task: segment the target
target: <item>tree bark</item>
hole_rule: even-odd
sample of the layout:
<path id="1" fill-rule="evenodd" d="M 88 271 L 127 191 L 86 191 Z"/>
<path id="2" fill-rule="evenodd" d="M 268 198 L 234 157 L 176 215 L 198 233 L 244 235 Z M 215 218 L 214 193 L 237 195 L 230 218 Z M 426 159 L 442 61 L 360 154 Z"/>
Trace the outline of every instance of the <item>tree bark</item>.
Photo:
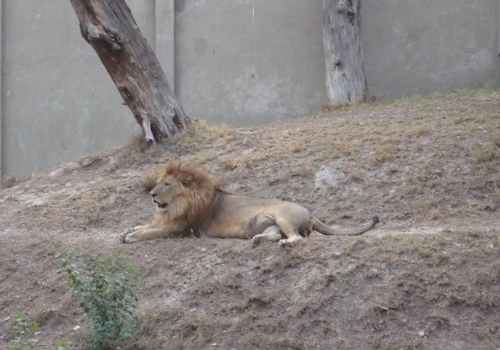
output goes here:
<path id="1" fill-rule="evenodd" d="M 171 91 L 165 75 L 152 49 L 142 34 L 124 0 L 70 0 L 80 23 L 81 35 L 95 50 L 119 91 L 125 103 L 129 107 L 137 121 L 141 126 L 148 141 L 156 142 L 175 133 L 179 130 L 187 127 L 191 120 L 177 102 Z"/>
<path id="2" fill-rule="evenodd" d="M 361 0 L 323 0 L 323 39 L 325 51 L 326 63 L 326 79 L 327 95 L 330 103 L 336 104 L 352 102 L 363 98 L 367 89 L 366 81 L 363 64 L 363 55 L 360 32 L 361 18 Z"/>

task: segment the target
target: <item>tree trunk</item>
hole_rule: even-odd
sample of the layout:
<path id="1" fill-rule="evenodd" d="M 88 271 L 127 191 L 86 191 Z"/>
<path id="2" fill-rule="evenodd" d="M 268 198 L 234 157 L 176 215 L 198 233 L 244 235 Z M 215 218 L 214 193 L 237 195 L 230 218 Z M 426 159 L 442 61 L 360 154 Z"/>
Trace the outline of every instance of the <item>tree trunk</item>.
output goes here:
<path id="1" fill-rule="evenodd" d="M 327 93 L 330 103 L 337 104 L 355 101 L 363 98 L 367 88 L 363 65 L 363 54 L 360 35 L 361 15 L 361 0 L 323 0 L 323 37 L 326 60 L 326 81 Z"/>
<path id="2" fill-rule="evenodd" d="M 125 0 L 70 0 L 80 23 L 81 35 L 95 50 L 107 70 L 125 102 L 143 129 L 146 139 L 151 142 L 156 142 L 188 126 L 191 119 L 185 113 L 174 97 L 171 91 L 165 75 L 152 49 L 140 31 Z"/>

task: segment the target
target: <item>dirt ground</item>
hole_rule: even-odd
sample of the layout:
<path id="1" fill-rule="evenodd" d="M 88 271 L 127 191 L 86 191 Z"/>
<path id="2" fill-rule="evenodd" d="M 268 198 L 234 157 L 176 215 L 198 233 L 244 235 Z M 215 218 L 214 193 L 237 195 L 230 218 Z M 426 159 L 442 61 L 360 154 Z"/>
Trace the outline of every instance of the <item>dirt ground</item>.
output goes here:
<path id="1" fill-rule="evenodd" d="M 15 335 L 11 329 L 15 312 L 23 312 L 28 322 L 41 322 L 38 349 L 57 349 L 57 339 L 69 340 L 72 349 L 84 349 L 88 339 L 88 324 L 66 282 L 57 250 L 78 245 L 87 256 L 108 256 L 118 251 L 141 270 L 138 317 L 142 326 L 137 338 L 122 345 L 123 349 L 500 349 L 500 322 L 500 92 L 489 89 L 357 105 L 343 108 L 326 108 L 316 115 L 250 128 L 210 127 L 200 123 L 161 146 L 148 147 L 137 137 L 126 146 L 80 159 L 24 179 L 6 178 L 0 194 L 0 348 L 8 349 Z M 299 202 L 325 223 L 348 227 L 363 224 L 374 214 L 381 218 L 376 228 L 360 237 L 325 237 L 315 234 L 294 247 L 282 248 L 274 243 L 265 243 L 252 250 L 250 241 L 197 238 L 149 241 L 130 245 L 119 243 L 118 234 L 129 227 L 150 222 L 155 212 L 147 191 L 155 173 L 173 154 L 209 168 L 222 178 L 228 191 L 249 196 L 270 197 Z"/>

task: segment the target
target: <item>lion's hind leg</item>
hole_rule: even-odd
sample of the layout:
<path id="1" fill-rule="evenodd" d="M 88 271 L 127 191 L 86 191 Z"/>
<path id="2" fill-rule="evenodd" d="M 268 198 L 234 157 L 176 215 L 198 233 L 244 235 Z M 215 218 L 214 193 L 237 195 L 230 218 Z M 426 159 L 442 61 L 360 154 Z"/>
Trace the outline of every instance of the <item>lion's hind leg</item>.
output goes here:
<path id="1" fill-rule="evenodd" d="M 295 227 L 292 223 L 282 220 L 278 223 L 281 229 L 287 237 L 286 239 L 280 239 L 278 243 L 281 247 L 289 246 L 301 240 L 302 240 L 302 236 L 300 235 Z"/>
<path id="2" fill-rule="evenodd" d="M 282 232 L 278 225 L 273 225 L 268 227 L 261 233 L 256 235 L 252 238 L 252 247 L 255 247 L 264 241 L 278 242 L 282 237 Z"/>

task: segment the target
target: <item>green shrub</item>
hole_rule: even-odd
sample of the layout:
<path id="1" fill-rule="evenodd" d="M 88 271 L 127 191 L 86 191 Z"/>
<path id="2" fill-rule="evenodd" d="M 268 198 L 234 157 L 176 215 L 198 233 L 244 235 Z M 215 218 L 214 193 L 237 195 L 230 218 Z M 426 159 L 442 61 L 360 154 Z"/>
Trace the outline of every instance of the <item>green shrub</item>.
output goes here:
<path id="1" fill-rule="evenodd" d="M 85 258 L 76 251 L 72 254 L 66 252 L 61 254 L 62 264 L 68 276 L 68 283 L 81 300 L 80 305 L 92 324 L 94 348 L 100 350 L 112 349 L 124 341 L 134 337 L 136 326 L 135 312 L 137 305 L 138 272 L 130 265 L 126 265 L 119 255 L 109 258 L 97 258 L 91 259 Z"/>
<path id="2" fill-rule="evenodd" d="M 16 335 L 15 338 L 11 341 L 11 345 L 8 350 L 30 350 L 35 349 L 35 347 L 39 341 L 38 336 L 40 332 L 38 330 L 40 324 L 36 322 L 29 326 L 26 320 L 25 320 L 22 312 L 19 312 L 14 315 L 15 322 L 12 328 Z"/>

